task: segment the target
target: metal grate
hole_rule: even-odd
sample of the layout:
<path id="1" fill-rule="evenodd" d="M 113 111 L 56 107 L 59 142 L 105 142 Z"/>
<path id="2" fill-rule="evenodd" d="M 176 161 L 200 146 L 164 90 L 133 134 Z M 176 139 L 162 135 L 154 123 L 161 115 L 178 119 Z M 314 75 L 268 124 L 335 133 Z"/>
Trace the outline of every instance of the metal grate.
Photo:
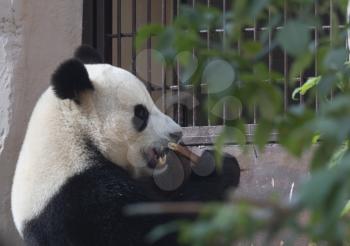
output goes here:
<path id="1" fill-rule="evenodd" d="M 143 1 L 129 0 L 84 0 L 83 42 L 90 44 L 97 48 L 104 56 L 105 61 L 126 69 L 137 75 L 146 83 L 152 96 L 161 110 L 174 118 L 178 123 L 184 127 L 186 144 L 211 144 L 222 128 L 228 113 L 225 104 L 222 110 L 222 120 L 219 125 L 212 126 L 207 113 L 200 111 L 207 95 L 204 82 L 200 87 L 194 88 L 190 85 L 184 86 L 179 83 L 180 71 L 179 65 L 175 70 L 168 70 L 162 65 L 154 61 L 154 56 L 151 50 L 153 46 L 153 40 L 149 39 L 145 45 L 145 50 L 137 53 L 134 44 L 136 31 L 141 25 L 157 22 L 167 26 L 179 12 L 180 3 L 194 6 L 198 3 L 204 4 L 222 9 L 224 16 L 231 7 L 233 1 L 227 0 L 149 0 Z M 280 71 L 284 76 L 283 90 L 284 94 L 284 111 L 292 104 L 302 104 L 305 99 L 302 95 L 296 101 L 292 100 L 292 93 L 294 88 L 287 84 L 287 78 L 292 60 L 285 51 L 276 48 L 269 52 L 265 59 L 270 71 L 274 69 Z M 329 0 L 329 14 L 322 17 L 322 26 L 321 31 L 317 28 L 311 26 L 316 52 L 320 36 L 329 35 L 332 46 L 332 24 L 333 0 Z M 213 40 L 220 40 L 225 48 L 225 28 L 219 28 L 213 31 L 201 30 L 201 35 L 206 39 L 208 48 L 212 45 Z M 268 29 L 255 21 L 253 26 L 244 28 L 244 34 L 248 39 L 255 40 Z M 318 75 L 318 66 L 317 61 L 311 68 L 296 78 L 296 86 L 303 84 L 308 77 Z M 258 116 L 255 112 L 247 127 L 247 137 L 250 142 L 255 125 L 258 121 Z M 290 12 L 288 1 L 284 0 L 284 7 L 283 11 L 284 23 L 288 19 Z M 319 9 L 318 0 L 314 0 L 314 15 L 319 15 Z M 272 32 L 283 27 L 277 27 L 276 30 L 269 31 L 268 37 L 270 47 L 272 44 Z M 239 114 L 246 114 L 247 110 L 244 106 Z M 241 46 L 239 41 L 235 46 L 240 52 Z M 318 103 L 316 98 L 314 110 L 318 111 Z M 270 22 L 271 15 L 269 10 L 268 17 Z M 270 140 L 275 141 L 275 135 Z M 345 24 L 345 17 L 341 22 Z"/>

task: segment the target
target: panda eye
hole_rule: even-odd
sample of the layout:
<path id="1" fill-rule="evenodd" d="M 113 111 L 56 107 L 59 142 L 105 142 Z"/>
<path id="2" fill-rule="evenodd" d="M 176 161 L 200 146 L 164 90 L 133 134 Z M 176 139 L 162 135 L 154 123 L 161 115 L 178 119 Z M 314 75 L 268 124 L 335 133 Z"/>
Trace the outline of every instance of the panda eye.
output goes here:
<path id="1" fill-rule="evenodd" d="M 146 128 L 148 121 L 149 116 L 149 112 L 145 106 L 140 104 L 139 104 L 134 107 L 134 111 L 133 124 L 136 130 L 140 132 L 144 130 Z"/>

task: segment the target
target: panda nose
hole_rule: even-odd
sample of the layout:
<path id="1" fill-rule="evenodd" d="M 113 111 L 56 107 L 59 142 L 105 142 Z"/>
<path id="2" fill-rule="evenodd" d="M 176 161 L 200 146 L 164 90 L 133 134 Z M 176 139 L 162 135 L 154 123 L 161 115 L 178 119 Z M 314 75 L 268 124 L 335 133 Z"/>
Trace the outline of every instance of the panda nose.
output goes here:
<path id="1" fill-rule="evenodd" d="M 181 139 L 183 135 L 182 131 L 175 131 L 177 132 L 173 132 L 169 134 L 170 138 L 176 142 L 177 142 Z"/>

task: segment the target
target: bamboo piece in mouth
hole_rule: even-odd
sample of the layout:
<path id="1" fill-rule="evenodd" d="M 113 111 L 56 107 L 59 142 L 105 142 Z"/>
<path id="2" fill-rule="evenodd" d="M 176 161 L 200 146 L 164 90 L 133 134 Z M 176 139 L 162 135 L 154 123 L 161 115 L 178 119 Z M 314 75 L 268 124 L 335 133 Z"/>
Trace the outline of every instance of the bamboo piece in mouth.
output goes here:
<path id="1" fill-rule="evenodd" d="M 186 147 L 179 144 L 173 143 L 174 142 L 169 142 L 168 144 L 168 148 L 182 155 L 188 159 L 195 165 L 199 162 L 200 157 L 191 151 Z"/>

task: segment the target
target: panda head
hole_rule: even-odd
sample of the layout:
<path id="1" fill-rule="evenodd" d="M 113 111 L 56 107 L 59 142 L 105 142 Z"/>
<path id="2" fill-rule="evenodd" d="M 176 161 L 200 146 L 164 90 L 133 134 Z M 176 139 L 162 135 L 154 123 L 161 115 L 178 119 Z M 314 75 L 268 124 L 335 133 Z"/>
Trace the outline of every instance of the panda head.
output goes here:
<path id="1" fill-rule="evenodd" d="M 154 103 L 144 84 L 136 77 L 127 71 L 111 65 L 101 63 L 101 59 L 94 49 L 83 45 L 75 52 L 75 57 L 66 61 L 59 66 L 52 76 L 52 89 L 59 102 L 63 120 L 68 124 L 79 137 L 87 139 L 110 161 L 130 171 L 136 176 L 150 174 L 157 165 L 165 153 L 168 142 L 178 142 L 182 135 L 181 127 L 169 117 L 161 112 Z"/>

